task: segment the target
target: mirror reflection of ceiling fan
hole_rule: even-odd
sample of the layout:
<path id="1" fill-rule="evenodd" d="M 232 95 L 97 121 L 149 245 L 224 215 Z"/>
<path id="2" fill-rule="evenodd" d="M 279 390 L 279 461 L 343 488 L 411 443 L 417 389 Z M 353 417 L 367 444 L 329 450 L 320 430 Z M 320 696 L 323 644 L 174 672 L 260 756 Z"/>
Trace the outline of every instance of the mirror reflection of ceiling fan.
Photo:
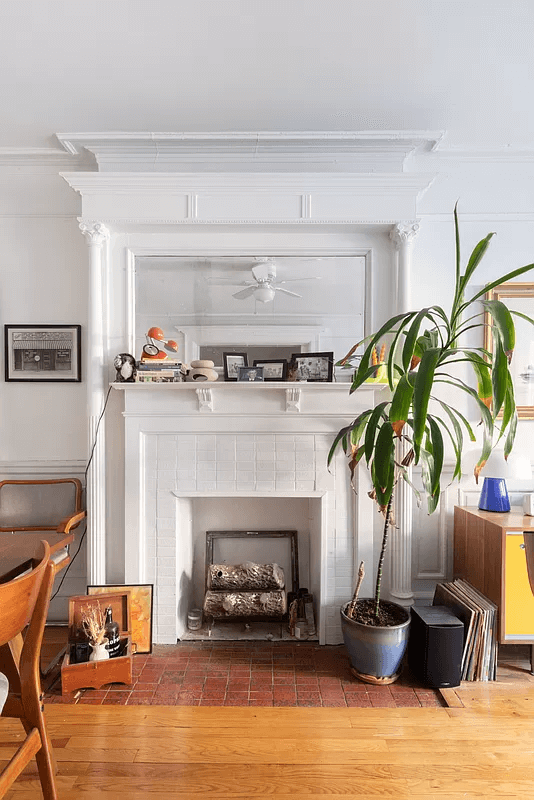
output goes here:
<path id="1" fill-rule="evenodd" d="M 231 285 L 245 287 L 232 295 L 235 299 L 242 300 L 252 297 L 257 301 L 264 303 L 272 302 L 278 292 L 298 298 L 303 296 L 283 287 L 290 282 L 301 282 L 311 280 L 319 280 L 322 276 L 308 276 L 300 278 L 287 279 L 276 281 L 277 272 L 275 261 L 270 259 L 259 259 L 251 268 L 252 278 L 241 282 L 232 284 L 226 281 L 221 281 L 221 285 Z M 320 260 L 318 259 L 305 259 L 309 260 Z M 215 284 L 219 281 L 211 281 Z"/>

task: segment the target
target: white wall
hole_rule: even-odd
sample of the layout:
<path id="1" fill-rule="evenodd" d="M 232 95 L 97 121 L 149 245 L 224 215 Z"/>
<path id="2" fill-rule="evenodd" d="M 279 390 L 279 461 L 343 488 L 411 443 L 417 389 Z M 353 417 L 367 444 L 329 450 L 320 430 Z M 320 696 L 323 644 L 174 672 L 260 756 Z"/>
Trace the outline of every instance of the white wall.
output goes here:
<path id="1" fill-rule="evenodd" d="M 82 349 L 87 318 L 87 250 L 76 219 L 79 209 L 78 198 L 58 175 L 58 167 L 0 165 L 0 248 L 1 258 L 0 313 L 1 324 L 82 324 Z M 82 383 L 19 383 L 0 381 L 0 479 L 14 479 L 74 476 L 83 480 L 87 450 L 85 366 L 82 359 Z M 66 618 L 66 596 L 85 592 L 85 547 L 83 547 L 51 608 L 51 618 Z M 70 552 L 76 552 L 83 525 L 78 530 Z"/>

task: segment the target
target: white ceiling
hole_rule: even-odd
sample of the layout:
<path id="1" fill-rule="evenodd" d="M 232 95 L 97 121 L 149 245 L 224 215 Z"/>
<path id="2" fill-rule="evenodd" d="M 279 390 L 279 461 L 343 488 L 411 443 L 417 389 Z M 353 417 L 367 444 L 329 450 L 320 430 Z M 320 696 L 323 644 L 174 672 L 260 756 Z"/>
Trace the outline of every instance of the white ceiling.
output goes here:
<path id="1" fill-rule="evenodd" d="M 532 149 L 534 126 L 534 0 L 289 0 L 21 0 L 1 0 L 0 5 L 0 148 L 60 147 L 53 133 L 64 131 L 248 131 L 406 129 L 448 131 L 444 146 Z"/>

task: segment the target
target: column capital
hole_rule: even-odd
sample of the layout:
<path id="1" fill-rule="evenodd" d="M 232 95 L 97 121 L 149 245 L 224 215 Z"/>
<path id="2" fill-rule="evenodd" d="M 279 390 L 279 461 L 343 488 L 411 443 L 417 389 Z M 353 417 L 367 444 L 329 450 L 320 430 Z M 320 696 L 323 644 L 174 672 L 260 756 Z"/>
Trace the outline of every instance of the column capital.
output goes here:
<path id="1" fill-rule="evenodd" d="M 410 244 L 413 240 L 419 231 L 420 227 L 419 222 L 400 222 L 394 226 L 390 231 L 390 237 L 394 244 L 398 251 L 402 245 Z"/>
<path id="2" fill-rule="evenodd" d="M 82 220 L 79 220 L 79 226 L 80 230 L 85 237 L 88 245 L 95 245 L 100 246 L 110 238 L 110 233 L 103 223 L 97 222 L 86 222 Z"/>

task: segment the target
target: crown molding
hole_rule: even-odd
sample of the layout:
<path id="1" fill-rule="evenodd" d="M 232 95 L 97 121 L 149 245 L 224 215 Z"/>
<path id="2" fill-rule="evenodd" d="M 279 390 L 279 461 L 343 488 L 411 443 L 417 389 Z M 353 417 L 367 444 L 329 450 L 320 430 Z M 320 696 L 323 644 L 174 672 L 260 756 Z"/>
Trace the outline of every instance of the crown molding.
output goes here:
<path id="1" fill-rule="evenodd" d="M 458 146 L 454 147 L 435 149 L 432 153 L 432 157 L 439 161 L 466 163 L 532 163 L 534 160 L 534 149 L 522 148 L 514 148 L 504 146 L 500 148 L 471 148 Z"/>
<path id="2" fill-rule="evenodd" d="M 93 154 L 101 171 L 124 169 L 187 169 L 187 165 L 216 164 L 220 167 L 238 164 L 247 165 L 260 165 L 266 169 L 286 168 L 291 164 L 320 167 L 324 172 L 338 169 L 400 171 L 407 157 L 417 152 L 431 152 L 438 146 L 445 134 L 441 131 L 334 131 L 238 132 L 100 132 L 59 133 L 55 136 L 69 154 L 78 155 L 85 150 Z"/>
<path id="3" fill-rule="evenodd" d="M 58 167 L 62 168 L 69 167 L 85 166 L 87 169 L 89 158 L 88 154 L 70 154 L 59 149 L 49 148 L 28 147 L 14 148 L 0 147 L 0 167 L 43 166 Z"/>
<path id="4" fill-rule="evenodd" d="M 435 174 L 417 173 L 277 173 L 194 173 L 159 173 L 145 172 L 132 174 L 121 172 L 107 173 L 85 172 L 64 172 L 60 174 L 74 190 L 83 194 L 114 194 L 135 192 L 140 195 L 184 193 L 188 194 L 207 193 L 241 194 L 245 191 L 286 193 L 329 192 L 357 194 L 376 194 L 393 193 L 397 195 L 421 193 L 427 189 L 435 178 Z"/>

